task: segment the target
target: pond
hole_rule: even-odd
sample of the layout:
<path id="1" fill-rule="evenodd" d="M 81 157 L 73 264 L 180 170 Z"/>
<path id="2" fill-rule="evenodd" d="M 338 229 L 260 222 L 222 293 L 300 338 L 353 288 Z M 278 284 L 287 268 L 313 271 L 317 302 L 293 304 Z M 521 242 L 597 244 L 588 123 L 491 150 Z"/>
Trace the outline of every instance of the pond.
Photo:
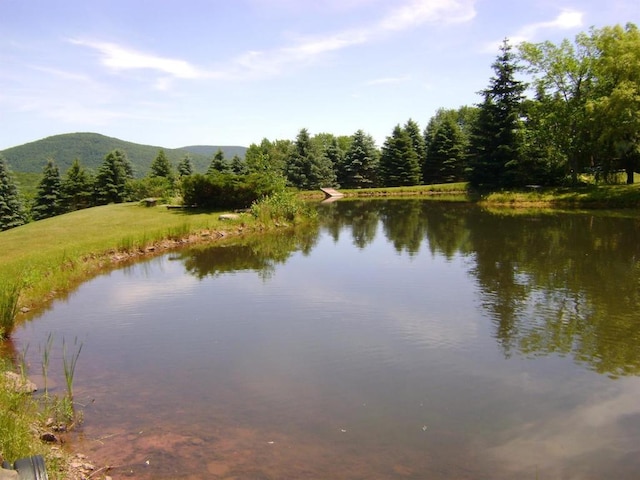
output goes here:
<path id="1" fill-rule="evenodd" d="M 74 380 L 75 397 L 85 418 L 82 427 L 66 441 L 101 465 L 112 465 L 112 478 L 259 479 L 465 479 L 564 478 L 569 479 L 638 478 L 640 463 L 640 219 L 603 212 L 542 213 L 488 212 L 475 206 L 415 200 L 340 201 L 321 206 L 318 226 L 177 251 L 95 277 L 15 332 L 16 348 L 37 381 L 48 336 L 54 336 L 48 379 L 50 393 L 64 395 L 61 346 L 64 339 L 68 355 L 82 345 Z"/>

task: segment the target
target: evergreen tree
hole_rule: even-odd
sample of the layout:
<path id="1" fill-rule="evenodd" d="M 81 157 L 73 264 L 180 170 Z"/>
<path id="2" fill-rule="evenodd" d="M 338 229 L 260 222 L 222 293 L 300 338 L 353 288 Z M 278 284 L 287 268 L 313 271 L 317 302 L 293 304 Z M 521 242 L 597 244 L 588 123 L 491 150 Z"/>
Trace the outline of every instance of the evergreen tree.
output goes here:
<path id="1" fill-rule="evenodd" d="M 372 137 L 360 129 L 353 135 L 351 145 L 345 156 L 343 166 L 339 169 L 340 179 L 340 183 L 347 188 L 364 188 L 376 186 L 377 180 L 377 175 L 379 160 L 379 154 Z"/>
<path id="2" fill-rule="evenodd" d="M 236 154 L 232 157 L 231 164 L 231 169 L 234 174 L 239 175 L 243 175 L 247 173 L 248 173 L 248 171 L 246 163 Z"/>
<path id="3" fill-rule="evenodd" d="M 465 172 L 465 145 L 463 135 L 459 126 L 455 120 L 454 115 L 446 115 L 440 122 L 432 124 L 428 128 L 429 139 L 426 158 L 423 169 L 424 179 L 424 183 L 442 183 L 460 181 L 464 180 Z"/>
<path id="4" fill-rule="evenodd" d="M 22 203 L 20 199 L 18 190 L 3 156 L 0 154 L 0 231 L 2 231 L 22 225 L 26 222 L 26 215 Z"/>
<path id="5" fill-rule="evenodd" d="M 107 154 L 96 175 L 95 188 L 97 204 L 120 203 L 127 200 L 126 187 L 127 181 L 133 178 L 133 169 L 125 153 L 119 150 L 115 150 Z"/>
<path id="6" fill-rule="evenodd" d="M 190 157 L 187 153 L 179 163 L 177 168 L 178 170 L 178 175 L 181 177 L 189 176 L 193 174 L 193 165 Z"/>
<path id="7" fill-rule="evenodd" d="M 289 184 L 298 188 L 309 190 L 322 187 L 336 186 L 336 176 L 331 163 L 322 153 L 318 151 L 317 145 L 312 142 L 307 129 L 301 129 L 294 144 L 292 151 L 287 159 L 286 168 L 286 177 Z"/>
<path id="8" fill-rule="evenodd" d="M 214 175 L 217 173 L 231 173 L 231 168 L 225 159 L 224 152 L 219 148 L 212 159 L 206 174 L 209 176 Z"/>
<path id="9" fill-rule="evenodd" d="M 422 133 L 418 124 L 413 120 L 409 119 L 405 125 L 404 129 L 407 133 L 411 139 L 412 146 L 416 153 L 418 157 L 419 165 L 423 165 L 425 161 L 426 157 L 426 148 L 425 139 Z"/>
<path id="10" fill-rule="evenodd" d="M 420 183 L 421 171 L 417 153 L 413 147 L 412 140 L 406 130 L 396 125 L 391 136 L 387 137 L 382 149 L 379 172 L 380 176 L 381 184 L 385 186 L 403 186 L 416 185 Z"/>
<path id="11" fill-rule="evenodd" d="M 150 166 L 150 170 L 149 177 L 153 178 L 156 177 L 161 177 L 165 178 L 171 182 L 174 180 L 173 168 L 170 162 L 166 156 L 164 150 L 160 149 L 156 157 Z"/>
<path id="12" fill-rule="evenodd" d="M 43 170 L 43 176 L 38 184 L 32 212 L 33 220 L 38 220 L 58 215 L 64 212 L 62 184 L 58 167 L 51 158 L 47 163 Z"/>
<path id="13" fill-rule="evenodd" d="M 518 175 L 522 151 L 522 123 L 520 119 L 522 112 L 523 93 L 526 87 L 524 83 L 515 79 L 515 74 L 518 68 L 515 57 L 507 40 L 505 40 L 500 49 L 500 53 L 492 66 L 496 76 L 491 78 L 489 87 L 481 92 L 484 98 L 483 102 L 479 106 L 478 118 L 471 136 L 469 181 L 472 185 L 490 189 L 521 184 L 522 180 Z"/>
<path id="14" fill-rule="evenodd" d="M 75 159 L 72 165 L 66 173 L 62 181 L 63 203 L 66 211 L 73 211 L 90 207 L 93 202 L 92 198 L 93 196 L 94 182 L 92 178 L 80 164 L 79 160 Z"/>

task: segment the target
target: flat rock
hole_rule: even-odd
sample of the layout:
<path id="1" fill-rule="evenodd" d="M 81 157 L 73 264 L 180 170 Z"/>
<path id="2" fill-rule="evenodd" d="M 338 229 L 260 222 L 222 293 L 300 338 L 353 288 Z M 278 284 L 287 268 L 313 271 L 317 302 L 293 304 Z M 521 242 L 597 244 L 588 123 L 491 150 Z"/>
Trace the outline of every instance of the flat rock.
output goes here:
<path id="1" fill-rule="evenodd" d="M 14 372 L 6 371 L 4 374 L 7 383 L 10 388 L 19 393 L 25 393 L 29 394 L 34 392 L 38 390 L 36 384 Z"/>
<path id="2" fill-rule="evenodd" d="M 220 220 L 236 220 L 240 218 L 240 215 L 238 214 L 233 213 L 229 213 L 227 214 L 222 214 L 217 218 Z"/>

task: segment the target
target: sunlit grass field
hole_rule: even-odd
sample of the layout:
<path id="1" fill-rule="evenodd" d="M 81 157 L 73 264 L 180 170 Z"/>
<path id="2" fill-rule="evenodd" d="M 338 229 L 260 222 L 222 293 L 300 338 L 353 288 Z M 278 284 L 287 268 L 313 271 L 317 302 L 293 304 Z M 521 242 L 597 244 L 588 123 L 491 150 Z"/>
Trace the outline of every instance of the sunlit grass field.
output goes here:
<path id="1" fill-rule="evenodd" d="M 64 291 L 77 283 L 89 273 L 109 262 L 108 254 L 135 249 L 141 249 L 158 241 L 170 238 L 177 238 L 203 231 L 236 229 L 238 221 L 218 220 L 219 212 L 203 212 L 174 209 L 170 210 L 163 206 L 145 207 L 135 203 L 127 203 L 102 206 L 78 211 L 27 224 L 0 233 L 0 283 L 5 285 L 15 282 L 22 282 L 24 286 L 21 305 L 38 304 L 53 291 Z M 252 216 L 242 216 L 241 222 L 252 222 Z"/>

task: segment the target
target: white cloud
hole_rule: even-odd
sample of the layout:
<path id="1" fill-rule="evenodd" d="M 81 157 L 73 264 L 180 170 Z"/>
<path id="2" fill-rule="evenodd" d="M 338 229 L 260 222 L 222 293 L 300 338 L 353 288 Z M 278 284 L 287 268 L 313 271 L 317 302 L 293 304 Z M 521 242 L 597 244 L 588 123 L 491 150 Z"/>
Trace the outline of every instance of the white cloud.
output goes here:
<path id="1" fill-rule="evenodd" d="M 140 69 L 152 70 L 165 75 L 155 81 L 155 89 L 164 90 L 170 88 L 172 79 L 197 79 L 206 78 L 229 79 L 239 79 L 277 75 L 289 68 L 312 63 L 327 54 L 374 41 L 391 33 L 415 28 L 426 23 L 448 24 L 467 21 L 475 17 L 474 0 L 413 0 L 399 7 L 393 8 L 377 22 L 336 32 L 312 36 L 300 36 L 289 45 L 267 51 L 249 51 L 239 55 L 226 66 L 218 70 L 200 68 L 184 60 L 145 53 L 113 43 L 81 40 L 71 40 L 74 44 L 91 48 L 99 52 L 102 64 L 111 70 L 120 71 Z"/>
<path id="2" fill-rule="evenodd" d="M 531 41 L 537 37 L 540 31 L 545 30 L 565 30 L 583 26 L 584 14 L 581 12 L 567 9 L 562 11 L 555 19 L 549 21 L 530 24 L 523 27 L 514 34 L 511 38 L 514 45 L 525 41 Z"/>
<path id="3" fill-rule="evenodd" d="M 540 32 L 546 30 L 569 30 L 574 28 L 581 27 L 584 23 L 584 13 L 576 10 L 564 9 L 553 19 L 548 21 L 529 24 L 522 27 L 513 34 L 508 37 L 509 41 L 511 45 L 517 45 L 523 42 L 535 41 L 539 36 Z M 482 50 L 486 53 L 493 53 L 498 51 L 499 47 L 502 43 L 502 39 L 487 44 Z"/>
<path id="4" fill-rule="evenodd" d="M 178 59 L 168 58 L 140 52 L 111 43 L 103 42 L 94 42 L 75 39 L 70 41 L 77 45 L 88 47 L 97 50 L 101 55 L 101 63 L 110 69 L 118 71 L 122 70 L 145 69 L 157 71 L 171 76 L 176 78 L 189 79 L 201 78 L 207 74 L 186 61 Z"/>

